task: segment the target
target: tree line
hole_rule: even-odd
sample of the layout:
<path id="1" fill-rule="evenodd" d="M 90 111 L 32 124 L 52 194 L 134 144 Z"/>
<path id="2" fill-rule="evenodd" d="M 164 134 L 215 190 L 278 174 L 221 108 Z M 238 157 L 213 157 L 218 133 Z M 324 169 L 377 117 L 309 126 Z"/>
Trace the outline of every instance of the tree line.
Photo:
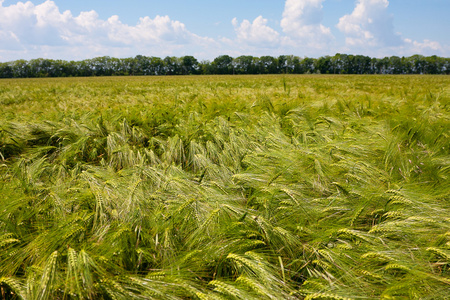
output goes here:
<path id="1" fill-rule="evenodd" d="M 300 57 L 292 55 L 282 55 L 278 57 L 266 56 L 257 57 L 244 55 L 234 58 L 228 55 L 220 55 L 212 61 L 198 61 L 194 56 L 172 57 L 168 56 L 164 58 L 144 56 L 140 55 L 128 58 L 117 58 L 106 56 L 78 61 L 71 61 L 47 59 L 42 58 L 29 60 L 22 60 L 0 63 L 0 78 L 66 77 L 91 76 L 155 75 L 232 74 L 366 74 L 450 74 L 450 58 L 431 56 L 414 55 L 409 57 L 402 57 L 394 56 L 382 58 L 373 58 L 361 55 L 349 55 L 339 53 L 333 56 L 323 56 L 318 58 Z"/>

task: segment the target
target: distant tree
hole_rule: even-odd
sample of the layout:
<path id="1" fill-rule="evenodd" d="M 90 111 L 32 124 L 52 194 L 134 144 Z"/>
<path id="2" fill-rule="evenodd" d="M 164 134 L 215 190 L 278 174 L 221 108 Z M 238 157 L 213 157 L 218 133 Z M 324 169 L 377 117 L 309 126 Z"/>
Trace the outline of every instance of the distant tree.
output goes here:
<path id="1" fill-rule="evenodd" d="M 252 71 L 254 71 L 250 74 L 259 74 L 260 72 L 260 58 L 258 57 L 253 57 L 252 60 Z"/>
<path id="2" fill-rule="evenodd" d="M 125 59 L 126 64 L 129 65 L 129 69 L 128 74 L 131 75 L 149 75 L 151 74 L 147 73 L 149 68 L 150 62 L 149 58 L 145 56 L 141 55 L 137 55 L 136 57 L 132 58 Z"/>
<path id="3" fill-rule="evenodd" d="M 233 74 L 233 59 L 231 56 L 227 55 L 222 55 L 214 59 L 212 64 L 215 72 L 213 73 L 218 74 Z"/>
<path id="4" fill-rule="evenodd" d="M 298 57 L 291 55 L 282 55 L 277 58 L 277 73 L 289 74 L 295 72 L 296 63 L 298 63 L 299 62 Z"/>
<path id="5" fill-rule="evenodd" d="M 144 74 L 147 75 L 165 75 L 164 71 L 165 73 L 164 66 L 165 68 L 164 62 L 161 58 L 157 57 L 152 57 L 148 58 L 148 65 L 144 70 Z"/>
<path id="6" fill-rule="evenodd" d="M 233 61 L 235 72 L 235 74 L 253 74 L 255 70 L 253 63 L 253 56 L 247 56 L 243 55 L 245 56 L 240 56 L 234 59 Z"/>
<path id="7" fill-rule="evenodd" d="M 165 75 L 180 75 L 181 73 L 181 65 L 179 59 L 176 57 L 170 57 L 168 56 L 164 58 Z"/>
<path id="8" fill-rule="evenodd" d="M 204 60 L 199 63 L 199 73 L 202 74 L 207 75 L 214 74 L 214 68 L 209 60 Z"/>
<path id="9" fill-rule="evenodd" d="M 376 74 L 376 68 L 377 58 L 371 58 L 370 65 L 370 74 Z"/>
<path id="10" fill-rule="evenodd" d="M 314 60 L 311 58 L 306 57 L 300 61 L 299 64 L 299 72 L 300 74 L 309 73 L 313 73 L 315 69 L 314 68 Z"/>
<path id="11" fill-rule="evenodd" d="M 13 77 L 18 78 L 26 78 L 31 76 L 29 62 L 25 60 L 17 60 L 12 63 L 13 75 Z"/>
<path id="12" fill-rule="evenodd" d="M 400 57 L 396 56 L 393 56 L 389 58 L 389 66 L 390 74 L 402 74 L 402 66 Z"/>
<path id="13" fill-rule="evenodd" d="M 429 74 L 437 74 L 439 73 L 440 65 L 438 57 L 435 55 L 428 57 L 425 58 L 426 66 L 426 73 Z"/>
<path id="14" fill-rule="evenodd" d="M 199 68 L 199 64 L 196 58 L 192 56 L 185 56 L 181 58 L 181 66 L 183 75 L 196 74 L 198 74 Z"/>
<path id="15" fill-rule="evenodd" d="M 29 65 L 30 77 L 54 77 L 55 75 L 55 66 L 54 61 L 48 59 L 40 58 L 38 59 L 34 59 L 29 61 Z"/>
<path id="16" fill-rule="evenodd" d="M 7 63 L 0 63 L 0 78 L 12 78 L 13 76 L 13 68 Z"/>
<path id="17" fill-rule="evenodd" d="M 371 58 L 366 56 L 358 55 L 357 54 L 354 58 L 354 70 L 355 74 L 366 74 L 370 73 Z"/>
<path id="18" fill-rule="evenodd" d="M 340 53 L 336 53 L 333 57 L 330 58 L 330 62 L 331 72 L 334 74 L 340 74 L 342 70 L 342 64 L 341 55 Z"/>
<path id="19" fill-rule="evenodd" d="M 280 55 L 277 59 L 277 73 L 289 74 L 288 69 L 287 56 L 285 55 Z"/>
<path id="20" fill-rule="evenodd" d="M 321 73 L 322 74 L 327 74 L 332 73 L 331 57 L 329 56 L 324 56 L 315 60 L 314 66 L 315 70 Z"/>
<path id="21" fill-rule="evenodd" d="M 0 63 L 0 78 L 53 77 L 76 76 L 144 75 L 218 74 L 278 74 L 282 73 L 289 74 L 317 73 L 328 74 L 450 74 L 450 58 L 439 57 L 435 55 L 427 57 L 420 55 L 414 55 L 410 57 L 404 57 L 392 56 L 379 59 L 361 55 L 350 55 L 337 53 L 333 56 L 323 56 L 316 59 L 306 57 L 302 59 L 292 55 L 282 55 L 277 58 L 270 56 L 257 57 L 245 55 L 235 58 L 223 54 L 212 61 L 205 61 L 199 62 L 194 56 L 184 56 L 180 58 L 167 56 L 163 59 L 156 57 L 139 56 L 127 58 L 115 58 L 106 56 L 78 61 L 72 61 L 56 60 L 40 58 L 27 61 L 22 60 Z"/>
<path id="22" fill-rule="evenodd" d="M 276 74 L 278 69 L 278 66 L 277 59 L 271 56 L 261 56 L 259 62 L 260 72 L 258 73 L 265 74 Z"/>

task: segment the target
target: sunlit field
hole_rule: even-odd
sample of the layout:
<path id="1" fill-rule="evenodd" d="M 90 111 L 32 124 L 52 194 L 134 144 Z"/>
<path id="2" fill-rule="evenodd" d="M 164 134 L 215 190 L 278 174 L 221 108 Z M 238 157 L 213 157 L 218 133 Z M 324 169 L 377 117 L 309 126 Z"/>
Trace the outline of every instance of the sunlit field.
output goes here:
<path id="1" fill-rule="evenodd" d="M 0 80 L 0 286 L 2 299 L 450 299 L 450 76 L 386 76 L 268 75 L 249 76 L 108 77 Z"/>

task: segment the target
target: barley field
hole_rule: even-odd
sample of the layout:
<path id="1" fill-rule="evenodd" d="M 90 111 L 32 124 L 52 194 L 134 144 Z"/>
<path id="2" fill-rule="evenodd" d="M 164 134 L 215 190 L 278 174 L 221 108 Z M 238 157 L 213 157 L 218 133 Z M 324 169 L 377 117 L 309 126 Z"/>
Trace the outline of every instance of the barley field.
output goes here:
<path id="1" fill-rule="evenodd" d="M 450 299 L 450 76 L 398 76 L 269 75 L 253 76 L 107 77 L 0 80 L 0 286 L 2 299 Z"/>

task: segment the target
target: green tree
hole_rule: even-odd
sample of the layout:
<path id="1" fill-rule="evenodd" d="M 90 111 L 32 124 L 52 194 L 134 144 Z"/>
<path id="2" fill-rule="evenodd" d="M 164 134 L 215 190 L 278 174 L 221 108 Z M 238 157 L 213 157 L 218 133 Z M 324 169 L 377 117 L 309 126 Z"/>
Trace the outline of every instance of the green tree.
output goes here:
<path id="1" fill-rule="evenodd" d="M 298 64 L 299 60 L 297 56 L 291 55 L 282 55 L 277 58 L 277 72 L 280 73 L 288 74 L 293 73 L 295 72 L 296 64 Z"/>
<path id="2" fill-rule="evenodd" d="M 313 73 L 314 71 L 314 59 L 306 57 L 299 61 L 299 72 L 300 74 L 309 73 Z"/>
<path id="3" fill-rule="evenodd" d="M 315 70 L 317 70 L 322 74 L 327 74 L 332 73 L 332 70 L 331 57 L 327 56 L 325 56 L 318 58 L 315 62 L 314 66 Z"/>
<path id="4" fill-rule="evenodd" d="M 12 78 L 14 76 L 13 69 L 11 65 L 7 63 L 0 63 L 0 78 Z"/>
<path id="5" fill-rule="evenodd" d="M 182 72 L 180 60 L 176 57 L 170 57 L 168 56 L 164 58 L 165 70 L 165 74 L 168 75 L 178 75 Z"/>
<path id="6" fill-rule="evenodd" d="M 233 59 L 231 56 L 227 55 L 222 55 L 217 57 L 213 60 L 212 65 L 214 69 L 214 73 L 217 74 L 233 74 Z"/>
<path id="7" fill-rule="evenodd" d="M 264 74 L 275 74 L 278 72 L 278 68 L 277 59 L 271 56 L 261 56 L 259 60 L 259 66 L 260 70 L 259 73 Z"/>
<path id="8" fill-rule="evenodd" d="M 200 74 L 208 75 L 213 74 L 214 74 L 214 67 L 210 61 L 208 60 L 204 60 L 199 63 L 199 70 Z"/>
<path id="9" fill-rule="evenodd" d="M 253 62 L 253 56 L 247 56 L 243 55 L 236 58 L 233 61 L 235 72 L 237 74 L 254 74 L 255 72 Z"/>
<path id="10" fill-rule="evenodd" d="M 17 60 L 12 63 L 13 75 L 13 77 L 18 78 L 24 78 L 31 77 L 29 62 L 25 60 Z"/>
<path id="11" fill-rule="evenodd" d="M 392 74 L 402 74 L 403 72 L 401 58 L 397 56 L 391 56 L 389 59 L 389 72 Z"/>
<path id="12" fill-rule="evenodd" d="M 192 56 L 185 56 L 181 58 L 181 63 L 182 73 L 185 75 L 194 74 L 198 74 L 199 70 L 199 64 L 196 58 Z"/>

